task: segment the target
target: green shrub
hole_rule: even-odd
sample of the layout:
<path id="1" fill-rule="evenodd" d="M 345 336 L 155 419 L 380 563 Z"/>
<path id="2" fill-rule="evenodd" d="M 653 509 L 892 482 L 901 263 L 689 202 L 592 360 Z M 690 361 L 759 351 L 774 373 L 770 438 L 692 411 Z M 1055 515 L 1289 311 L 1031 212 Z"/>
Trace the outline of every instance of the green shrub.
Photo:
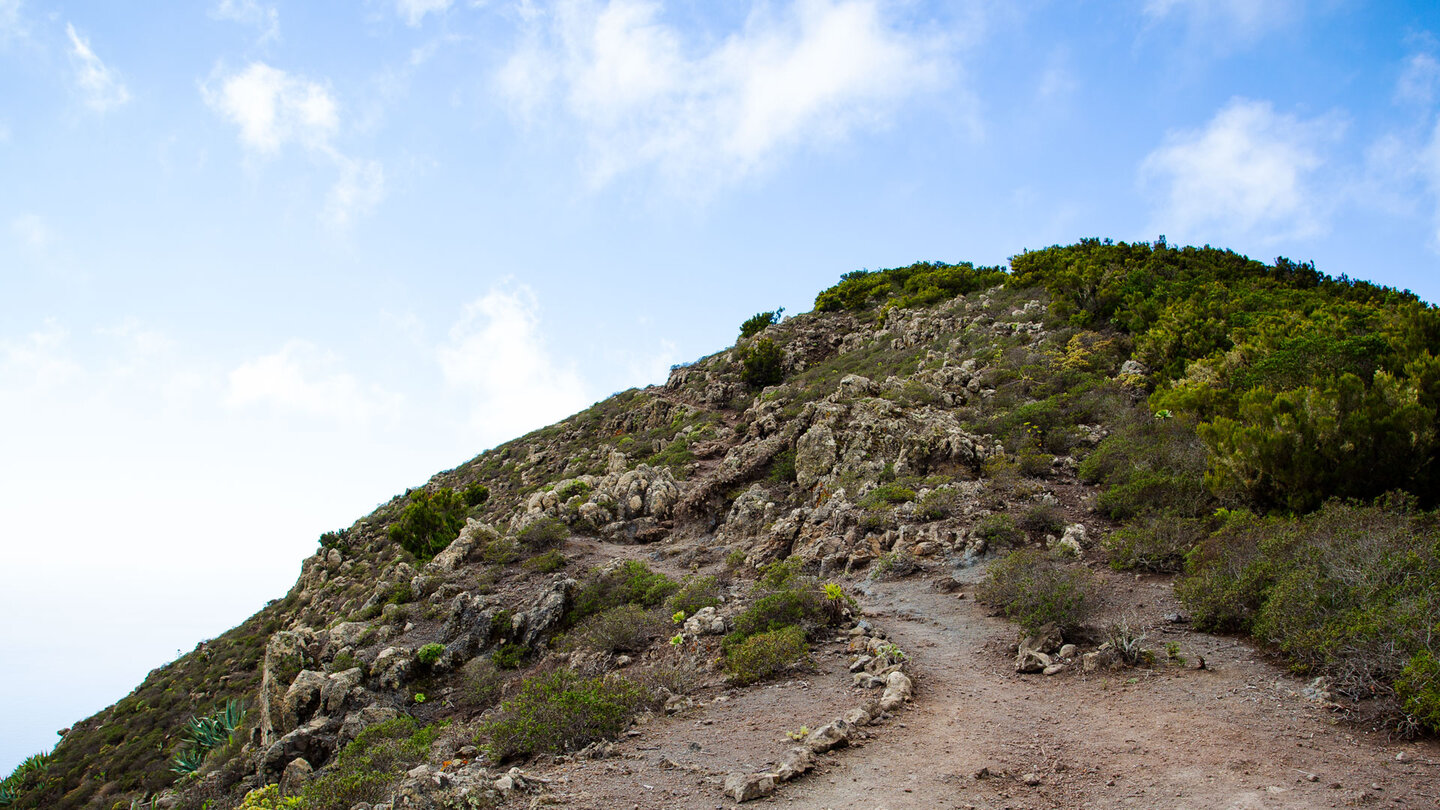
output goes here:
<path id="1" fill-rule="evenodd" d="M 754 344 L 740 347 L 737 351 L 738 358 L 742 366 L 741 378 L 744 383 L 756 390 L 778 383 L 783 379 L 783 368 L 784 354 L 782 349 L 768 338 L 759 338 Z"/>
<path id="2" fill-rule="evenodd" d="M 767 480 L 779 484 L 793 482 L 796 478 L 796 451 L 793 447 L 779 453 L 773 457 L 766 475 Z"/>
<path id="3" fill-rule="evenodd" d="M 603 611 L 588 618 L 566 637 L 571 648 L 581 647 L 604 652 L 635 652 L 645 648 L 665 630 L 664 622 L 652 612 L 633 604 L 626 604 Z"/>
<path id="4" fill-rule="evenodd" d="M 562 547 L 570 532 L 565 522 L 557 518 L 545 517 L 528 524 L 517 533 L 516 539 L 520 545 L 535 551 Z"/>
<path id="5" fill-rule="evenodd" d="M 808 660 L 805 631 L 797 625 L 789 625 L 772 630 L 751 635 L 738 644 L 731 645 L 725 652 L 725 665 L 736 683 L 747 684 L 770 678 L 782 673 L 795 664 Z"/>
<path id="6" fill-rule="evenodd" d="M 995 549 L 1009 548 L 1019 544 L 1024 538 L 1024 534 L 1018 527 L 1015 520 L 1011 515 L 1003 513 L 993 513 L 981 519 L 976 525 L 974 531 L 975 536 L 985 541 L 988 548 Z"/>
<path id="7" fill-rule="evenodd" d="M 567 561 L 563 554 L 557 550 L 552 549 L 529 559 L 524 562 L 525 567 L 540 573 L 553 573 L 564 567 Z"/>
<path id="8" fill-rule="evenodd" d="M 1152 513 L 1133 521 L 1104 538 L 1102 544 L 1110 556 L 1110 566 L 1116 570 L 1132 570 L 1165 573 L 1178 573 L 1183 569 L 1185 557 L 1209 534 L 1209 522 L 1202 519 L 1181 517 L 1165 513 Z"/>
<path id="9" fill-rule="evenodd" d="M 434 491 L 416 490 L 412 492 L 398 519 L 388 529 L 389 538 L 420 559 L 426 561 L 450 544 L 459 534 L 464 525 L 468 508 L 465 498 L 448 488 L 440 488 Z"/>
<path id="10" fill-rule="evenodd" d="M 690 449 L 688 439 L 683 436 L 679 436 L 647 459 L 647 463 L 653 466 L 669 468 L 678 475 L 683 474 L 687 466 L 696 459 L 693 453 Z"/>
<path id="11" fill-rule="evenodd" d="M 1000 267 L 977 267 L 967 262 L 952 264 L 926 261 L 903 267 L 876 271 L 860 270 L 844 274 L 838 284 L 820 293 L 815 299 L 815 310 L 822 312 L 846 310 L 861 311 L 880 304 L 901 307 L 928 306 L 947 299 L 996 286 L 1005 282 L 1006 276 Z"/>
<path id="12" fill-rule="evenodd" d="M 457 693 L 459 702 L 473 711 L 482 711 L 497 705 L 500 699 L 506 679 L 500 668 L 490 658 L 480 657 L 467 662 L 461 672 L 461 680 Z"/>
<path id="13" fill-rule="evenodd" d="M 1064 532 L 1065 526 L 1064 516 L 1060 509 L 1055 505 L 1043 503 L 1036 503 L 1026 509 L 1018 522 L 1019 528 L 1023 530 L 1033 538 L 1040 539 L 1047 535 L 1060 535 Z"/>
<path id="14" fill-rule="evenodd" d="M 784 588 L 800 577 L 802 564 L 800 558 L 792 556 L 782 560 L 777 560 L 764 565 L 760 569 L 756 585 L 771 589 Z"/>
<path id="15" fill-rule="evenodd" d="M 558 753 L 565 750 L 577 750 L 592 742 L 616 736 L 628 725 L 634 714 L 652 699 L 645 689 L 618 676 L 586 678 L 569 669 L 560 669 L 526 678 L 516 697 L 503 703 L 496 717 L 482 725 L 478 739 L 485 739 L 485 750 L 495 762 L 538 753 Z"/>
<path id="16" fill-rule="evenodd" d="M 497 668 L 510 670 L 519 668 L 523 663 L 529 652 L 525 646 L 512 642 L 505 642 L 492 653 L 492 661 Z"/>
<path id="17" fill-rule="evenodd" d="M 245 795 L 237 810 L 302 810 L 304 799 L 298 796 L 286 797 L 280 796 L 278 784 L 272 784 L 252 790 Z"/>
<path id="18" fill-rule="evenodd" d="M 1030 549 L 1020 549 L 990 565 L 986 578 L 976 589 L 976 597 L 1018 623 L 1027 632 L 1035 632 L 1047 624 L 1052 624 L 1065 634 L 1079 628 L 1088 617 L 1091 606 L 1091 575 L 1083 568 L 1063 566 Z"/>
<path id="19" fill-rule="evenodd" d="M 580 588 L 575 598 L 574 606 L 570 619 L 575 621 L 606 609 L 625 604 L 636 604 L 647 608 L 659 606 L 665 599 L 680 588 L 680 584 L 660 573 L 651 571 L 645 562 L 629 560 L 607 573 L 594 573 Z"/>
<path id="20" fill-rule="evenodd" d="M 925 521 L 941 520 L 961 513 L 963 509 L 963 501 L 958 490 L 951 488 L 938 488 L 930 491 L 920 498 L 916 510 L 916 516 Z"/>
<path id="21" fill-rule="evenodd" d="M 1432 650 L 1421 650 L 1414 655 L 1395 679 L 1395 692 L 1401 704 L 1401 710 L 1416 728 L 1432 733 L 1440 732 L 1440 662 Z"/>
<path id="22" fill-rule="evenodd" d="M 482 559 L 487 563 L 494 566 L 501 566 L 508 565 L 519 559 L 519 551 L 516 542 L 510 538 L 497 537 L 492 539 L 485 545 L 481 554 Z"/>
<path id="23" fill-rule="evenodd" d="M 445 647 L 443 644 L 431 642 L 426 644 L 419 648 L 416 655 L 417 660 L 423 665 L 430 666 L 434 665 L 445 651 Z"/>
<path id="24" fill-rule="evenodd" d="M 462 499 L 466 506 L 473 508 L 482 504 L 488 500 L 490 493 L 488 487 L 483 484 L 478 483 L 468 486 L 462 493 Z"/>
<path id="25" fill-rule="evenodd" d="M 740 335 L 741 339 L 753 337 L 769 326 L 779 322 L 780 318 L 783 314 L 785 308 L 781 307 L 774 311 L 758 313 L 744 321 L 740 328 Z"/>
<path id="26" fill-rule="evenodd" d="M 593 488 L 583 480 L 576 479 L 568 482 L 555 490 L 556 496 L 561 503 L 565 503 L 574 497 L 588 495 Z"/>
<path id="27" fill-rule="evenodd" d="M 722 603 L 720 598 L 722 590 L 717 577 L 710 575 L 687 577 L 680 587 L 666 602 L 666 609 L 672 613 L 677 611 L 684 612 L 686 616 L 691 616 L 701 609 L 707 607 L 717 606 Z"/>
<path id="28" fill-rule="evenodd" d="M 866 509 L 875 510 L 915 500 L 916 494 L 914 490 L 899 484 L 890 483 L 877 486 L 859 499 L 858 505 Z"/>
<path id="29" fill-rule="evenodd" d="M 440 729 L 436 726 L 419 727 L 412 718 L 403 716 L 370 726 L 362 731 L 339 752 L 335 766 L 316 775 L 302 790 L 303 807 L 307 810 L 347 810 L 358 802 L 376 803 L 387 800 L 391 789 L 405 771 L 426 758 Z"/>
<path id="30" fill-rule="evenodd" d="M 811 589 L 788 588 L 759 598 L 734 619 L 734 636 L 744 637 L 790 625 L 822 622 L 825 616 L 823 595 Z"/>

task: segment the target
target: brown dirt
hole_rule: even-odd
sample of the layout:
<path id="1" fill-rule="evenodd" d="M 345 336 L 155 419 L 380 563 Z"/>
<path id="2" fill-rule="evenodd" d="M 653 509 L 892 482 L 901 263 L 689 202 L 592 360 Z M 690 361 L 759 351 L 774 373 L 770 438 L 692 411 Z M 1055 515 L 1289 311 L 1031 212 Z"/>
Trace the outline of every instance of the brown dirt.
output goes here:
<path id="1" fill-rule="evenodd" d="M 1189 664 L 1084 675 L 1075 668 L 1052 677 L 1015 674 L 1006 650 L 1016 630 L 968 598 L 937 592 L 922 580 L 864 583 L 861 603 L 870 619 L 911 655 L 917 695 L 911 705 L 849 748 L 819 757 L 818 770 L 753 804 L 812 810 L 851 808 L 1185 808 L 1440 807 L 1440 743 L 1393 740 L 1382 731 L 1362 728 L 1302 696 L 1304 682 L 1283 672 L 1247 642 L 1190 631 L 1162 617 L 1179 611 L 1167 580 L 1106 574 L 1107 612 L 1138 617 L 1154 649 L 1176 640 Z M 738 691 L 710 685 L 696 694 L 703 706 L 637 728 L 617 746 L 618 757 L 526 768 L 550 782 L 550 796 L 566 806 L 601 810 L 732 807 L 719 786 L 727 772 L 771 769 L 791 743 L 785 732 L 817 727 L 876 694 L 850 688 L 844 645 L 837 639 L 817 649 L 815 671 L 805 678 Z M 1020 781 L 1028 773 L 1039 778 L 1034 786 Z M 1194 668 L 1202 655 L 1207 669 Z"/>

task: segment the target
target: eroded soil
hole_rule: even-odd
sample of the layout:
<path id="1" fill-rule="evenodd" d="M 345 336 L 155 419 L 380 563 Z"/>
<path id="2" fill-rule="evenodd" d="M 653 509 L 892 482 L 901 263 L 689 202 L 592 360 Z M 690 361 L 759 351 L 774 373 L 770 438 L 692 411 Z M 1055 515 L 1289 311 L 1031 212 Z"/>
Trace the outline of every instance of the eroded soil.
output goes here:
<path id="1" fill-rule="evenodd" d="M 924 579 L 864 583 L 860 600 L 867 617 L 911 655 L 917 693 L 912 704 L 850 747 L 819 757 L 816 771 L 752 805 L 820 809 L 861 808 L 1185 808 L 1440 807 L 1440 744 L 1393 739 L 1382 730 L 1361 728 L 1303 694 L 1305 682 L 1283 672 L 1246 642 L 1196 632 L 1164 617 L 1179 611 L 1167 580 L 1108 575 L 1106 612 L 1131 616 L 1147 632 L 1152 649 L 1176 641 L 1187 663 L 1086 674 L 1075 667 L 1052 677 L 1015 674 L 1007 650 L 1016 629 L 967 597 L 935 591 Z M 818 649 L 815 671 L 800 679 L 748 690 L 703 689 L 696 708 L 640 727 L 618 745 L 616 757 L 537 767 L 533 773 L 548 780 L 550 800 L 580 808 L 715 808 L 735 805 L 720 789 L 725 773 L 767 771 L 792 743 L 785 733 L 818 726 L 876 695 L 851 688 L 844 643 L 838 639 Z"/>

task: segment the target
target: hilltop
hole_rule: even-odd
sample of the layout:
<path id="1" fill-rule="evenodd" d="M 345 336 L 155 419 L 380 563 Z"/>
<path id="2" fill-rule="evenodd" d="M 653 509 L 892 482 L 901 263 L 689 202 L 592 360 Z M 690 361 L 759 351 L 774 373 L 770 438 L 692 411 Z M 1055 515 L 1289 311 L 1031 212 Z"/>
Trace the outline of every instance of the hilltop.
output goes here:
<path id="1" fill-rule="evenodd" d="M 0 803 L 19 808 L 281 808 L 571 806 L 707 807 L 774 794 L 800 806 L 1154 805 L 1160 795 L 1196 803 L 1295 807 L 1390 800 L 1413 807 L 1440 794 L 1440 592 L 1440 472 L 1440 312 L 1415 296 L 1282 259 L 1268 265 L 1222 249 L 1088 241 L 1015 255 L 1007 268 L 933 262 L 846 274 L 802 315 L 762 312 L 743 323 L 735 346 L 674 369 L 665 385 L 622 392 L 556 424 L 494 448 L 323 536 L 292 589 L 242 624 L 151 673 L 129 696 L 69 729 L 52 753 L 32 758 L 0 785 Z"/>

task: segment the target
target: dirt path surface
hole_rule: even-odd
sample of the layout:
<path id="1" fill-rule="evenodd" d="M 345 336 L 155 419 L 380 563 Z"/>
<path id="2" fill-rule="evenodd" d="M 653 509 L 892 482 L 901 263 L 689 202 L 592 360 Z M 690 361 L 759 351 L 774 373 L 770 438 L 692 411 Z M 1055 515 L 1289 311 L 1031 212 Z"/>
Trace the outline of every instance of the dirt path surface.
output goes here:
<path id="1" fill-rule="evenodd" d="M 1130 607 L 1141 607 L 1150 622 L 1151 646 L 1177 641 L 1189 665 L 1083 674 L 1076 668 L 1052 677 L 1015 674 L 1006 651 L 1016 632 L 1010 623 L 989 616 L 972 600 L 938 592 L 918 580 L 867 584 L 861 601 L 868 618 L 911 655 L 917 693 L 912 704 L 849 748 L 821 756 L 817 770 L 752 805 L 821 809 L 982 808 L 1187 808 L 1440 807 L 1440 744 L 1404 742 L 1347 723 L 1302 694 L 1305 683 L 1284 673 L 1242 641 L 1192 632 L 1158 618 L 1175 609 L 1167 581 L 1120 584 Z M 566 763 L 535 771 L 551 781 L 551 795 L 568 806 L 591 808 L 713 808 L 734 806 L 719 787 L 725 773 L 769 770 L 791 743 L 784 732 L 823 724 L 875 695 L 850 687 L 845 647 L 838 639 L 817 651 L 817 671 L 808 678 L 745 691 L 703 690 L 699 707 L 636 729 L 609 759 Z M 1208 668 L 1194 668 L 1201 655 Z"/>

